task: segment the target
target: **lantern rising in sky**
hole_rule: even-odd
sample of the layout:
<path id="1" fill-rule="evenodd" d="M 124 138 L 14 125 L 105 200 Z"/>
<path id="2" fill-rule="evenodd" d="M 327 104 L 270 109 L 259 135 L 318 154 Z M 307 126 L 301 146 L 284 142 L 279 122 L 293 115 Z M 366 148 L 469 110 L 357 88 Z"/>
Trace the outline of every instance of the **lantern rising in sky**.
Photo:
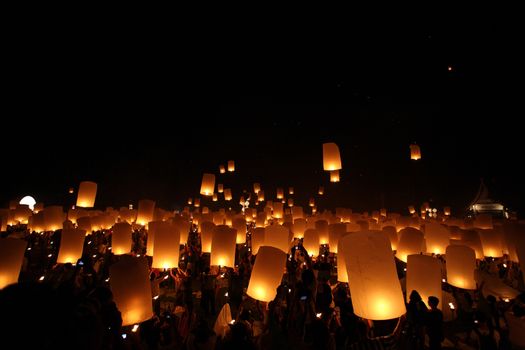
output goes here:
<path id="1" fill-rule="evenodd" d="M 79 207 L 91 208 L 94 207 L 95 199 L 97 191 L 97 184 L 93 182 L 88 181 L 84 181 L 80 183 L 78 192 L 76 206 Z"/>
<path id="2" fill-rule="evenodd" d="M 421 159 L 421 152 L 420 147 L 416 144 L 411 144 L 410 146 L 410 150 L 411 160 L 417 160 Z"/>
<path id="3" fill-rule="evenodd" d="M 215 176 L 214 174 L 204 173 L 203 176 L 201 186 L 200 194 L 203 195 L 208 196 L 212 196 L 214 192 L 215 182 Z"/>
<path id="4" fill-rule="evenodd" d="M 228 164 L 228 169 L 226 169 L 230 172 L 234 172 L 235 170 L 235 164 L 233 160 L 229 160 L 227 164 Z"/>
<path id="5" fill-rule="evenodd" d="M 280 285 L 286 262 L 286 253 L 279 249 L 271 246 L 263 246 L 258 249 L 258 253 L 255 262 L 246 293 L 254 299 L 266 302 L 272 301 L 276 297 L 277 287 Z"/>
<path id="6" fill-rule="evenodd" d="M 330 171 L 330 182 L 331 182 L 335 183 L 340 181 L 339 170 L 333 170 L 335 171 Z"/>

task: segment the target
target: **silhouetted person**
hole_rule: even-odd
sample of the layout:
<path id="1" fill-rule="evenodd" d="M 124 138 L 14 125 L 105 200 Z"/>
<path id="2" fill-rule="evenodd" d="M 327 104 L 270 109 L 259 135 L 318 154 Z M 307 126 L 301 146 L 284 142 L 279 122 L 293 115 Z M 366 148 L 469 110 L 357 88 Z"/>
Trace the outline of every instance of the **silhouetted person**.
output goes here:
<path id="1" fill-rule="evenodd" d="M 411 349 L 424 349 L 424 327 L 426 315 L 428 310 L 421 297 L 419 293 L 415 289 L 410 293 L 409 302 L 407 305 L 407 311 L 406 315 L 408 328 L 408 332 L 409 342 Z"/>
<path id="2" fill-rule="evenodd" d="M 443 324 L 443 315 L 442 311 L 437 308 L 439 303 L 439 299 L 433 295 L 428 298 L 428 305 L 431 307 L 426 316 L 426 331 L 429 338 L 429 349 L 433 350 L 436 349 L 441 349 L 441 343 L 444 339 Z"/>

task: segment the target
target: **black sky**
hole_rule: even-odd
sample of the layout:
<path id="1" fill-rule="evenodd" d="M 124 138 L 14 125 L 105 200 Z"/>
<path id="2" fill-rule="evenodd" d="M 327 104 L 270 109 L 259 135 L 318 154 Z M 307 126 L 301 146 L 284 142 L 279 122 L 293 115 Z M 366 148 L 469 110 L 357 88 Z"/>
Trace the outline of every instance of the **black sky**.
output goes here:
<path id="1" fill-rule="evenodd" d="M 218 172 L 218 165 L 234 158 L 238 171 L 218 181 L 233 185 L 235 196 L 258 180 L 272 197 L 277 186 L 297 188 L 294 198 L 302 205 L 324 183 L 327 194 L 319 203 L 320 207 L 347 205 L 360 210 L 372 210 L 384 206 L 401 211 L 415 201 L 431 200 L 438 207 L 449 204 L 461 211 L 475 195 L 482 176 L 496 197 L 523 216 L 523 172 L 519 165 L 524 150 L 518 118 L 524 114 L 516 84 L 519 69 L 514 30 L 495 18 L 451 16 L 441 20 L 421 19 L 403 27 L 388 24 L 359 26 L 348 20 L 310 17 L 270 34 L 266 27 L 221 26 L 197 35 L 193 28 L 172 34 L 164 41 L 154 35 L 84 28 L 73 34 L 63 27 L 50 25 L 45 30 L 24 32 L 5 55 L 11 63 L 3 68 L 5 87 L 3 110 L 5 118 L 1 142 L 4 151 L 3 184 L 0 195 L 3 207 L 11 199 L 30 194 L 50 205 L 67 200 L 67 189 L 86 179 L 99 183 L 97 206 L 123 205 L 150 197 L 166 208 L 180 208 L 189 196 L 197 194 L 203 172 Z M 337 142 L 343 157 L 342 182 L 336 185 L 328 183 L 328 175 L 322 171 L 322 142 Z M 414 141 L 421 146 L 423 158 L 419 163 L 410 162 L 408 145 Z"/>

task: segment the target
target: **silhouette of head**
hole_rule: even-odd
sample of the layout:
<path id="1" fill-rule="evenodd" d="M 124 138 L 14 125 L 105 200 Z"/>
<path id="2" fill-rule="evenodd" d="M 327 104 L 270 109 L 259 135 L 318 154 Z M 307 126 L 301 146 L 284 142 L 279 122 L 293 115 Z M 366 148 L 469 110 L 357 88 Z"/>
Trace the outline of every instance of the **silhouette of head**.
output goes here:
<path id="1" fill-rule="evenodd" d="M 438 304 L 439 304 L 439 300 L 438 298 L 434 296 L 430 296 L 429 298 L 428 296 L 428 302 L 429 306 L 433 308 L 437 308 Z"/>

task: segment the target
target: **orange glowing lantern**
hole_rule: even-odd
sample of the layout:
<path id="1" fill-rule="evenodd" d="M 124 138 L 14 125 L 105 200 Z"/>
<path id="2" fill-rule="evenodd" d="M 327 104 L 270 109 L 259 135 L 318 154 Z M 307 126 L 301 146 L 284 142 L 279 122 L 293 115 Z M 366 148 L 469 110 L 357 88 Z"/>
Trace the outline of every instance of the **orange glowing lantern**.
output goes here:
<path id="1" fill-rule="evenodd" d="M 343 251 L 348 275 L 348 279 L 354 312 L 358 317 L 374 320 L 386 320 L 399 317 L 406 312 L 404 300 L 400 284 L 397 276 L 396 267 L 388 238 L 381 231 L 362 231 L 344 236 L 347 240 Z"/>
<path id="2" fill-rule="evenodd" d="M 410 148 L 411 160 L 417 160 L 421 159 L 421 152 L 420 148 L 417 144 L 413 144 L 409 146 L 411 147 Z"/>
<path id="3" fill-rule="evenodd" d="M 200 207 L 200 198 L 195 198 L 194 201 L 194 207 L 196 208 Z"/>
<path id="4" fill-rule="evenodd" d="M 97 191 L 97 184 L 93 182 L 88 181 L 80 182 L 77 198 L 76 206 L 79 207 L 91 208 L 94 207 L 95 199 Z"/>
<path id="5" fill-rule="evenodd" d="M 228 201 L 232 200 L 232 196 L 231 189 L 229 188 L 225 188 L 224 191 L 224 198 L 227 202 Z"/>
<path id="6" fill-rule="evenodd" d="M 440 224 L 432 223 L 425 223 L 425 237 L 427 249 L 428 253 L 439 254 L 444 254 L 449 243 L 450 239 L 450 232 L 446 226 Z"/>
<path id="7" fill-rule="evenodd" d="M 122 317 L 122 326 L 134 325 L 150 319 L 153 315 L 148 263 L 145 257 L 139 258 L 123 255 L 119 261 L 109 267 L 110 287 L 113 293 L 114 299 Z"/>
<path id="8" fill-rule="evenodd" d="M 328 244 L 329 242 L 328 226 L 328 222 L 325 220 L 317 220 L 315 223 L 315 227 L 319 234 L 319 244 L 323 245 L 324 244 Z"/>
<path id="9" fill-rule="evenodd" d="M 276 218 L 280 219 L 283 218 L 283 204 L 278 202 L 274 202 L 276 203 L 273 203 L 273 217 Z"/>
<path id="10" fill-rule="evenodd" d="M 346 266 L 345 255 L 345 251 L 348 250 L 348 236 L 352 234 L 348 232 L 342 236 L 339 240 L 337 250 L 338 250 L 337 265 L 337 281 L 340 282 L 348 283 L 348 276 Z"/>
<path id="11" fill-rule="evenodd" d="M 279 199 L 283 199 L 284 197 L 284 193 L 283 188 L 277 188 L 277 189 L 276 193 L 277 191 L 276 198 Z"/>
<path id="12" fill-rule="evenodd" d="M 275 247 L 282 250 L 283 252 L 287 253 L 289 249 L 289 242 L 290 244 L 289 235 L 289 229 L 277 224 L 272 225 L 265 227 L 265 241 L 264 246 L 270 246 Z"/>
<path id="13" fill-rule="evenodd" d="M 254 255 L 258 254 L 258 251 L 260 247 L 264 245 L 265 239 L 265 228 L 263 227 L 258 227 L 254 229 L 253 230 L 251 236 L 251 246 L 252 252 L 250 252 Z"/>
<path id="14" fill-rule="evenodd" d="M 219 193 L 223 193 L 224 189 L 223 184 L 218 184 L 217 187 L 217 192 Z"/>
<path id="15" fill-rule="evenodd" d="M 476 283 L 474 277 L 474 271 L 476 267 L 476 256 L 474 250 L 469 247 L 461 245 L 449 245 L 446 250 L 446 260 L 447 282 L 453 286 L 465 289 L 476 289 Z"/>
<path id="16" fill-rule="evenodd" d="M 70 263 L 75 264 L 82 256 L 83 247 L 86 234 L 86 231 L 79 229 L 63 229 L 62 231 L 59 252 L 57 260 L 57 263 Z"/>
<path id="17" fill-rule="evenodd" d="M 261 189 L 260 183 L 254 183 L 253 185 L 254 193 L 257 193 L 255 194 L 259 193 L 259 192 Z"/>
<path id="18" fill-rule="evenodd" d="M 211 255 L 211 265 L 214 265 L 230 267 L 234 267 L 236 248 L 236 238 L 237 234 L 235 230 L 225 225 L 218 225 L 213 232 L 212 238 Z"/>
<path id="19" fill-rule="evenodd" d="M 152 263 L 152 268 L 161 268 L 165 269 L 178 267 L 179 257 L 179 251 L 180 233 L 178 228 L 174 225 L 167 222 L 163 221 L 158 223 L 155 234 L 154 245 L 154 251 Z"/>
<path id="20" fill-rule="evenodd" d="M 275 297 L 277 288 L 280 285 L 286 262 L 286 254 L 279 249 L 269 246 L 261 246 L 258 252 L 247 289 L 247 295 L 257 300 L 268 302 L 272 301 Z"/>
<path id="21" fill-rule="evenodd" d="M 318 190 L 318 194 L 320 195 L 324 195 L 324 186 L 320 186 Z"/>
<path id="22" fill-rule="evenodd" d="M 326 171 L 331 171 L 338 170 L 342 169 L 340 154 L 338 146 L 334 143 L 323 143 L 323 169 Z"/>
<path id="23" fill-rule="evenodd" d="M 112 241 L 112 252 L 116 255 L 120 255 L 127 254 L 131 252 L 132 244 L 132 228 L 130 224 L 126 222 L 120 222 L 122 223 L 117 223 L 113 226 Z"/>
<path id="24" fill-rule="evenodd" d="M 497 258 L 503 256 L 503 236 L 501 230 L 491 229 L 478 229 L 477 231 L 481 240 L 483 251 L 484 256 L 489 257 Z"/>
<path id="25" fill-rule="evenodd" d="M 293 220 L 303 218 L 304 216 L 303 208 L 300 206 L 294 206 L 291 208 L 291 212 L 293 219 Z"/>
<path id="26" fill-rule="evenodd" d="M 420 295 L 428 308 L 428 297 L 433 296 L 438 297 L 439 300 L 442 301 L 442 281 L 441 264 L 439 260 L 433 257 L 418 254 L 414 255 L 409 255 L 407 259 L 406 294 L 408 303 L 410 294 L 415 289 Z M 437 305 L 440 310 L 442 307 L 442 303 Z"/>
<path id="27" fill-rule="evenodd" d="M 297 218 L 299 219 L 294 219 L 294 224 L 293 222 L 292 230 L 294 238 L 299 238 L 299 239 L 304 237 L 304 231 L 305 233 L 307 223 L 305 219 L 303 218 Z"/>
<path id="28" fill-rule="evenodd" d="M 330 182 L 331 182 L 335 183 L 340 182 L 339 170 L 333 170 L 335 171 L 330 171 Z"/>
<path id="29" fill-rule="evenodd" d="M 153 220 L 153 216 L 155 207 L 155 201 L 143 199 L 144 200 L 139 200 L 137 218 L 136 222 L 142 226 L 144 226 L 149 222 Z"/>
<path id="30" fill-rule="evenodd" d="M 263 202 L 265 199 L 264 195 L 264 191 L 259 191 L 257 195 L 258 200 L 259 202 Z"/>
<path id="31" fill-rule="evenodd" d="M 319 253 L 319 240 L 320 242 L 318 230 L 314 229 L 306 229 L 304 232 L 303 246 L 304 248 L 310 256 L 317 256 Z"/>
<path id="32" fill-rule="evenodd" d="M 397 249 L 396 255 L 401 261 L 406 262 L 407 260 L 407 256 L 413 254 L 419 254 L 420 252 L 424 252 L 424 236 L 422 232 L 416 229 L 409 227 L 400 230 L 400 237 Z"/>
<path id="33" fill-rule="evenodd" d="M 444 215 L 449 216 L 451 215 L 451 208 L 449 206 L 445 206 L 447 207 L 444 207 Z"/>
<path id="34" fill-rule="evenodd" d="M 393 250 L 397 250 L 398 242 L 398 237 L 396 229 L 394 226 L 386 226 L 382 227 L 382 230 L 389 239 L 391 244 L 391 249 Z"/>
<path id="35" fill-rule="evenodd" d="M 236 236 L 236 243 L 238 244 L 242 244 L 246 242 L 246 235 L 247 231 L 246 220 L 243 218 L 234 218 L 232 222 L 232 228 L 236 230 L 237 235 Z"/>
<path id="36" fill-rule="evenodd" d="M 229 160 L 231 161 L 228 161 L 228 171 L 230 172 L 234 172 L 235 170 L 235 164 L 233 160 Z"/>
<path id="37" fill-rule="evenodd" d="M 201 232 L 201 240 L 202 252 L 205 253 L 211 253 L 211 249 L 213 232 L 216 226 L 215 224 L 211 222 L 205 221 L 200 224 Z"/>
<path id="38" fill-rule="evenodd" d="M 224 174 L 226 171 L 225 166 L 223 165 L 219 165 L 219 168 L 220 174 Z"/>
<path id="39" fill-rule="evenodd" d="M 48 206 L 43 211 L 44 214 L 45 228 L 46 231 L 54 231 L 62 228 L 63 223 L 64 219 L 64 214 L 61 206 Z"/>
<path id="40" fill-rule="evenodd" d="M 0 289 L 2 289 L 8 285 L 18 282 L 20 272 L 23 263 L 25 250 L 28 243 L 24 240 L 11 238 L 0 238 Z"/>
<path id="41" fill-rule="evenodd" d="M 333 224 L 329 224 L 328 228 L 329 236 L 329 242 L 330 252 L 336 253 L 337 255 L 338 251 L 338 243 L 340 239 L 346 232 L 346 224 L 342 223 L 337 223 Z"/>

